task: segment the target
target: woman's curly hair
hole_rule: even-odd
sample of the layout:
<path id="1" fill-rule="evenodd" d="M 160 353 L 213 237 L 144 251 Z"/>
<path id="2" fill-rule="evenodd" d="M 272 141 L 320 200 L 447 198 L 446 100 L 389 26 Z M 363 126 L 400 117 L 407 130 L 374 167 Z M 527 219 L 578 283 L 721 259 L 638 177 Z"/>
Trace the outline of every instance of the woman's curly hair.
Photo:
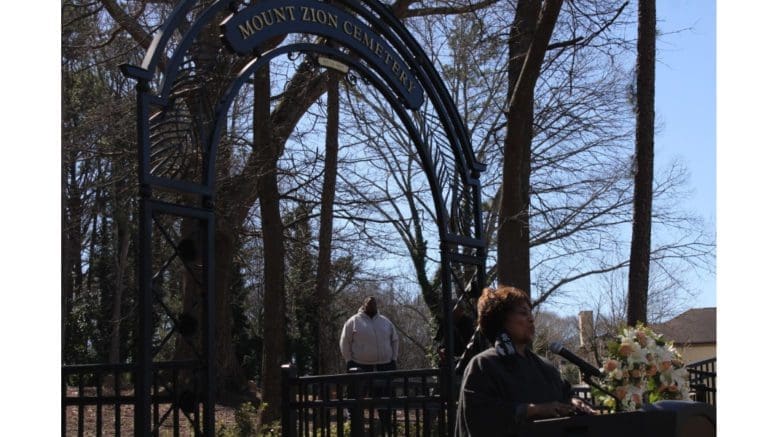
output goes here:
<path id="1" fill-rule="evenodd" d="M 482 293 L 478 301 L 477 307 L 478 311 L 478 325 L 480 329 L 491 342 L 494 342 L 499 332 L 503 329 L 505 321 L 509 312 L 524 304 L 531 306 L 530 298 L 525 292 L 517 288 L 508 286 L 499 286 L 495 289 L 491 288 L 485 288 Z"/>

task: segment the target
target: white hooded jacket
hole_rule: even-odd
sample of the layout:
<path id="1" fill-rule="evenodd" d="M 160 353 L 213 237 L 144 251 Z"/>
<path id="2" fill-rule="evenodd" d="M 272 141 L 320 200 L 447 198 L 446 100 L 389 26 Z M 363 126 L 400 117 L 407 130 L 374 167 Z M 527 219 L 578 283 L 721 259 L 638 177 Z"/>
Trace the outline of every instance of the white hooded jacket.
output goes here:
<path id="1" fill-rule="evenodd" d="M 340 339 L 340 349 L 343 357 L 346 361 L 353 361 L 359 364 L 370 365 L 384 364 L 397 360 L 399 339 L 395 327 L 389 319 L 378 313 L 372 319 L 361 308 L 358 313 L 350 318 L 344 325 Z"/>

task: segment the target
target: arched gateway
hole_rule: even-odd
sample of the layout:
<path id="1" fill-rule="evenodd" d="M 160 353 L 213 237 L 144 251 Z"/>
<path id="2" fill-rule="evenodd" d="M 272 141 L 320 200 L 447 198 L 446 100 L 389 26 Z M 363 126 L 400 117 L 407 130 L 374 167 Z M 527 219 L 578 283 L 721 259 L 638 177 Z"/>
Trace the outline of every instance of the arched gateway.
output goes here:
<path id="1" fill-rule="evenodd" d="M 303 54 L 311 71 L 329 68 L 357 76 L 378 90 L 400 118 L 416 147 L 434 200 L 440 245 L 444 342 L 452 351 L 452 297 L 483 286 L 485 249 L 481 228 L 479 173 L 486 167 L 474 158 L 466 129 L 440 77 L 418 43 L 388 7 L 376 0 L 270 0 L 250 4 L 232 0 L 208 2 L 190 0 L 179 3 L 156 34 L 141 66 L 123 65 L 122 71 L 137 81 L 137 109 L 140 198 L 139 273 L 140 277 L 138 354 L 134 369 L 136 435 L 152 434 L 169 415 L 183 411 L 200 434 L 214 435 L 215 361 L 214 341 L 215 299 L 215 229 L 216 163 L 229 112 L 242 86 L 262 67 L 279 55 Z M 183 303 L 184 313 L 170 309 L 159 281 L 169 280 L 172 265 L 178 265 L 189 274 L 179 289 L 193 288 L 201 299 Z M 455 412 L 451 354 L 447 354 L 447 360 L 439 371 L 441 398 L 451 426 Z M 194 359 L 178 360 L 162 359 L 160 353 L 175 335 L 191 343 Z M 168 380 L 165 392 L 176 407 L 173 412 L 160 407 L 157 380 Z M 432 115 L 441 134 L 429 139 L 427 120 Z M 175 386 L 183 374 L 192 382 L 184 390 Z M 312 35 L 316 38 L 284 38 L 291 34 Z M 223 79 L 217 82 L 209 79 L 209 72 Z M 202 41 L 221 41 L 218 47 Z"/>

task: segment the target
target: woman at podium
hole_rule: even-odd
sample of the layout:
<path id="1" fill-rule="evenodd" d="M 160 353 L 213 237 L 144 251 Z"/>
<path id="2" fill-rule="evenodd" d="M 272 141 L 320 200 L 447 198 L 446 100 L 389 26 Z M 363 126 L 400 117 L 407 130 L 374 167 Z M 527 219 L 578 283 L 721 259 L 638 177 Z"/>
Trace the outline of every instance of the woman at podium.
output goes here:
<path id="1" fill-rule="evenodd" d="M 494 346 L 473 357 L 464 371 L 458 406 L 455 435 L 459 437 L 476 437 L 520 435 L 530 420 L 567 416 L 579 411 L 591 411 L 579 398 L 571 402 L 569 384 L 563 381 L 558 370 L 545 359 L 533 353 L 529 347 L 535 333 L 535 327 L 528 295 L 517 288 L 501 286 L 496 289 L 485 289 L 478 301 L 478 326 Z"/>

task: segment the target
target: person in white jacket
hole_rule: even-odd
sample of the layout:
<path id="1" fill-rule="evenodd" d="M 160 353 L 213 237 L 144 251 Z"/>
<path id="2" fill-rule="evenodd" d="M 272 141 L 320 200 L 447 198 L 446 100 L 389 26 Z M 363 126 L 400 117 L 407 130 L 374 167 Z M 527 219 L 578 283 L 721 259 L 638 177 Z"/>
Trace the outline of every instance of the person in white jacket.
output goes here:
<path id="1" fill-rule="evenodd" d="M 346 368 L 349 373 L 358 372 L 371 372 L 396 370 L 396 364 L 399 340 L 396 329 L 389 319 L 378 313 L 377 302 L 374 297 L 368 297 L 364 302 L 357 313 L 347 320 L 343 327 L 339 345 L 342 355 L 346 362 Z M 382 383 L 377 380 L 372 380 L 372 384 L 368 387 L 365 381 L 352 385 L 348 390 L 351 396 L 359 398 L 364 396 L 375 397 L 383 397 L 390 393 L 386 385 L 387 381 Z M 349 408 L 348 413 L 352 420 L 352 433 L 357 434 L 364 431 L 364 411 L 356 410 Z M 380 435 L 391 434 L 392 425 L 389 411 L 384 407 L 378 407 L 378 414 L 381 422 Z"/>
<path id="2" fill-rule="evenodd" d="M 377 303 L 375 297 L 368 297 L 357 313 L 347 320 L 343 327 L 339 345 L 342 355 L 346 362 L 346 368 L 350 370 L 355 368 L 359 371 L 380 371 L 395 370 L 398 351 L 399 340 L 396 329 L 392 322 L 378 312 Z"/>

